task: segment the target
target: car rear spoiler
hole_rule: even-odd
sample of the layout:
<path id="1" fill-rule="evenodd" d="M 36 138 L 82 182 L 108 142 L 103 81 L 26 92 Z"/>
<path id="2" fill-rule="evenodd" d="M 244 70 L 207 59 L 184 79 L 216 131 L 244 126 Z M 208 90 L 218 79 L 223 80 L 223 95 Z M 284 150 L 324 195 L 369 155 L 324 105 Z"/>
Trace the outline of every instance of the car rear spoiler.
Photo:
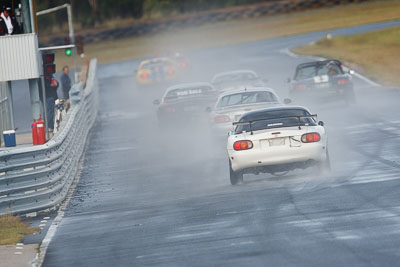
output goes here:
<path id="1" fill-rule="evenodd" d="M 251 128 L 251 124 L 255 122 L 266 121 L 280 119 L 292 118 L 296 118 L 300 121 L 301 118 L 306 118 L 308 117 L 317 118 L 317 114 L 309 114 L 311 115 L 295 116 L 289 116 L 279 117 L 264 119 L 253 120 L 244 122 L 235 122 L 231 123 L 235 126 L 238 125 L 250 124 L 250 128 Z"/>

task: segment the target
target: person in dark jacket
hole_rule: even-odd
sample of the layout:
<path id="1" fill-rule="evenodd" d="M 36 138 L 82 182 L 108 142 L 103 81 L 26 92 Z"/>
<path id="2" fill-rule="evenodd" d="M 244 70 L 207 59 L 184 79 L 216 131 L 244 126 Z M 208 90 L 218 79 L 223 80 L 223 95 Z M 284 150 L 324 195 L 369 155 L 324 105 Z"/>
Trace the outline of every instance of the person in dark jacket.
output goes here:
<path id="1" fill-rule="evenodd" d="M 20 28 L 15 16 L 12 15 L 12 10 L 10 7 L 6 7 L 0 15 L 0 36 L 12 35 L 21 33 L 20 32 Z"/>
<path id="2" fill-rule="evenodd" d="M 69 99 L 69 92 L 71 88 L 71 80 L 69 76 L 69 68 L 68 66 L 64 66 L 63 69 L 63 73 L 61 77 L 61 81 L 63 96 L 64 99 Z"/>
<path id="3" fill-rule="evenodd" d="M 54 127 L 54 114 L 55 100 L 59 98 L 58 97 L 57 90 L 59 86 L 59 84 L 56 79 L 53 78 L 55 77 L 47 77 L 46 75 L 45 80 L 45 84 L 46 104 L 47 120 L 47 124 L 49 131 L 53 131 Z M 40 88 L 39 92 L 40 98 L 43 103 L 43 98 L 42 91 Z"/>

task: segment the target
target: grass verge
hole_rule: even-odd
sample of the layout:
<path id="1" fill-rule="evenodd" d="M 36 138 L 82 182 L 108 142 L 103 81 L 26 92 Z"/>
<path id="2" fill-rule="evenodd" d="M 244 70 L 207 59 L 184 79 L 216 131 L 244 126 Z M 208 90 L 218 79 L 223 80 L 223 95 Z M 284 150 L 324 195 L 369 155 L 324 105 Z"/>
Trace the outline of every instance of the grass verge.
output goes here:
<path id="1" fill-rule="evenodd" d="M 320 56 L 328 58 L 336 58 L 354 65 L 356 69 L 371 78 L 386 86 L 391 86 L 400 87 L 400 66 L 398 57 L 396 55 L 400 55 L 400 27 L 394 27 L 388 29 L 376 31 L 368 33 L 351 36 L 342 36 L 331 39 L 324 39 L 312 44 L 294 49 L 292 51 L 299 54 Z"/>
<path id="2" fill-rule="evenodd" d="M 0 216 L 0 245 L 14 245 L 20 241 L 25 235 L 32 234 L 41 230 L 38 228 L 34 228 L 30 227 L 27 223 L 23 222 L 17 217 L 9 215 Z"/>
<path id="3" fill-rule="evenodd" d="M 86 56 L 97 57 L 100 63 L 107 63 L 137 58 L 153 56 L 172 51 L 185 51 L 240 43 L 323 30 L 400 19 L 400 1 L 382 0 L 369 2 L 362 4 L 351 4 L 342 6 L 299 12 L 283 15 L 265 17 L 253 19 L 239 20 L 202 25 L 202 26 L 182 28 L 158 33 L 145 35 L 133 38 L 129 38 L 86 44 L 85 49 Z M 60 71 L 63 65 L 72 65 L 72 59 L 65 56 L 63 51 L 58 51 L 56 61 L 58 71 Z"/>

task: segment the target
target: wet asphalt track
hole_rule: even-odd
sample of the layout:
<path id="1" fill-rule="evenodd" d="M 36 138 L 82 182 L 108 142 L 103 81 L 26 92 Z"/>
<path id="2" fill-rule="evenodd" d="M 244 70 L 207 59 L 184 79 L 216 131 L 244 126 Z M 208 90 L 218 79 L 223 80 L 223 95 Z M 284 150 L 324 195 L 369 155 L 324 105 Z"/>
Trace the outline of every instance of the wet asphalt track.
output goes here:
<path id="1" fill-rule="evenodd" d="M 400 259 L 400 128 L 400 91 L 374 87 L 359 79 L 354 80 L 356 85 L 357 105 L 348 107 L 340 103 L 312 103 L 308 106 L 325 122 L 328 133 L 333 172 L 325 177 L 314 176 L 312 169 L 292 172 L 283 177 L 246 175 L 244 185 L 232 187 L 229 183 L 227 158 L 224 146 L 211 138 L 200 124 L 185 130 L 162 132 L 158 129 L 152 100 L 161 96 L 163 88 L 149 92 L 136 87 L 133 77 L 124 75 L 135 62 L 101 66 L 101 109 L 90 139 L 79 184 L 64 218 L 51 243 L 46 256 L 44 266 L 325 266 L 396 266 Z M 309 34 L 194 52 L 189 55 L 195 65 L 194 74 L 198 80 L 209 80 L 214 72 L 239 68 L 251 68 L 270 80 L 270 85 L 284 98 L 287 92 L 284 80 L 292 75 L 296 65 L 309 59 L 289 56 L 281 52 L 286 48 L 309 42 L 323 36 L 327 32 Z M 348 29 L 335 32 L 352 33 Z M 353 32 L 361 31 L 359 26 Z"/>

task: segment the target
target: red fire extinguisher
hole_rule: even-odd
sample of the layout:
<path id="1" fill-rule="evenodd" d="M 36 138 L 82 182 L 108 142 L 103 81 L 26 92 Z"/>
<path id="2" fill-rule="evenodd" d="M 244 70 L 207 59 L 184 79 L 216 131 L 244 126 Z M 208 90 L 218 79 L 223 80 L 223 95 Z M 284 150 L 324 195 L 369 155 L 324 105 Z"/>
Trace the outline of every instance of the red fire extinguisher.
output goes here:
<path id="1" fill-rule="evenodd" d="M 32 124 L 32 135 L 33 145 L 38 145 L 38 140 L 37 127 L 37 123 L 35 119 Z"/>
<path id="2" fill-rule="evenodd" d="M 36 124 L 37 130 L 37 140 L 38 144 L 45 144 L 46 140 L 45 133 L 45 127 L 44 122 L 40 115 L 40 117 Z"/>

